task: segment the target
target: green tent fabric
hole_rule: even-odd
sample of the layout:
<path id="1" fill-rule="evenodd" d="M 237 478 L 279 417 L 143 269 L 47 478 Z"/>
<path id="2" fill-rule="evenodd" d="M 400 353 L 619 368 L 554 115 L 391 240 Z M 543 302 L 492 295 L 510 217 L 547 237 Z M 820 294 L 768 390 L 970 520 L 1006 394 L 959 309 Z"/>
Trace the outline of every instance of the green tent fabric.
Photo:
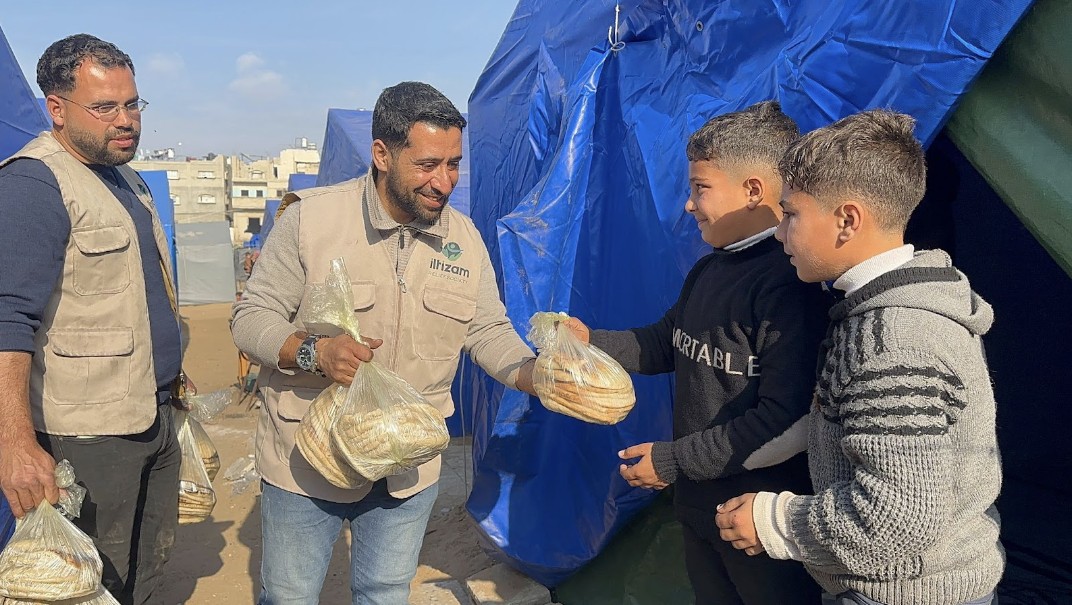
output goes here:
<path id="1" fill-rule="evenodd" d="M 1072 3 L 1065 0 L 1039 0 L 1017 26 L 984 69 L 976 83 L 966 95 L 948 125 L 948 134 L 970 161 L 1064 270 L 1072 277 L 1072 34 Z"/>

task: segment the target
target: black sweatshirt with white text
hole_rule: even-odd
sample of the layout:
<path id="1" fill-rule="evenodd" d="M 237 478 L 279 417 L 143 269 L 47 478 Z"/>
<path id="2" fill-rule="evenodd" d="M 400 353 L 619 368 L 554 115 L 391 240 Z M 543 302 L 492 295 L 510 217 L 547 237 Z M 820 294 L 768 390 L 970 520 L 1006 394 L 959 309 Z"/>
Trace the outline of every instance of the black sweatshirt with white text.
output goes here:
<path id="1" fill-rule="evenodd" d="M 707 510 L 731 497 L 754 491 L 810 490 L 806 460 L 800 453 L 806 443 L 787 434 L 791 427 L 806 418 L 812 398 L 819 343 L 824 334 L 832 299 L 816 284 L 801 283 L 780 243 L 772 236 L 745 248 L 734 252 L 718 249 L 698 261 L 687 277 L 676 304 L 658 321 L 648 326 L 621 331 L 593 330 L 589 341 L 617 360 L 627 371 L 643 374 L 675 373 L 674 442 L 656 442 L 652 457 L 658 476 L 675 485 L 676 503 Z"/>

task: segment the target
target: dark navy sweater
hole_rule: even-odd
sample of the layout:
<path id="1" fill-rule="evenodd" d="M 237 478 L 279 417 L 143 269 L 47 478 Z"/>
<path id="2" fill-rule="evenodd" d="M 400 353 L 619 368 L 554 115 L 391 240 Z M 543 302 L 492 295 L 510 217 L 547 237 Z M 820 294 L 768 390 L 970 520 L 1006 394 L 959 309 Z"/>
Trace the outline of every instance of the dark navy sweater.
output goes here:
<path id="1" fill-rule="evenodd" d="M 35 332 L 41 325 L 44 312 L 53 291 L 59 285 L 71 224 L 54 175 L 40 160 L 20 159 L 0 169 L 0 351 L 21 351 L 33 353 Z M 108 167 L 91 167 L 128 211 L 136 227 L 143 267 L 157 385 L 158 389 L 166 389 L 180 371 L 181 357 L 179 329 L 167 294 L 149 212 L 115 169 Z"/>
<path id="2" fill-rule="evenodd" d="M 805 458 L 801 455 L 772 467 L 747 470 L 744 464 L 747 458 L 808 414 L 814 386 L 814 369 L 831 299 L 818 285 L 801 283 L 778 241 L 772 236 L 742 250 L 732 252 L 716 249 L 693 266 L 676 303 L 657 323 L 624 331 L 593 330 L 590 341 L 620 362 L 627 371 L 645 374 L 675 372 L 674 441 L 653 446 L 653 462 L 661 480 L 674 483 L 676 503 L 708 510 L 727 499 L 751 491 L 811 490 Z"/>

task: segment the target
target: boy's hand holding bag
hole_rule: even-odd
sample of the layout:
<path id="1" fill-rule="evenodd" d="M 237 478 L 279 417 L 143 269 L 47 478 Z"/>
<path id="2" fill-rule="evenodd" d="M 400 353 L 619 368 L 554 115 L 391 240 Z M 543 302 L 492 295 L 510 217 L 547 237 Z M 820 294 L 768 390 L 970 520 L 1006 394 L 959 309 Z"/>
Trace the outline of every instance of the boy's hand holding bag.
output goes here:
<path id="1" fill-rule="evenodd" d="M 540 312 L 532 316 L 527 337 L 539 350 L 533 375 L 534 388 L 541 402 L 547 409 L 590 423 L 613 425 L 626 417 L 635 404 L 635 394 L 631 378 L 618 362 L 597 347 L 580 341 L 564 322 L 570 318 L 562 313 Z"/>

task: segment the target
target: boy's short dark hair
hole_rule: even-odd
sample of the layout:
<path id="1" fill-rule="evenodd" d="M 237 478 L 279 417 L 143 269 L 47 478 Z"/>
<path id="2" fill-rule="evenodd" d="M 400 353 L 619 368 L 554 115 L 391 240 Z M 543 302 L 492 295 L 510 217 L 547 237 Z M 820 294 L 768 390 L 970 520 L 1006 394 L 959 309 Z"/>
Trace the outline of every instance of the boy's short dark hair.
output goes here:
<path id="1" fill-rule="evenodd" d="M 463 130 L 468 123 L 454 105 L 439 91 L 426 83 L 418 82 L 403 82 L 383 90 L 376 103 L 373 113 L 371 133 L 374 140 L 381 140 L 392 153 L 408 145 L 408 134 L 414 124 L 421 122 L 444 128 L 456 127 Z"/>
<path id="2" fill-rule="evenodd" d="M 778 167 L 786 185 L 813 196 L 823 205 L 831 207 L 849 197 L 854 197 L 869 205 L 881 228 L 888 230 L 903 230 L 925 193 L 926 167 L 924 151 L 914 132 L 915 121 L 911 116 L 887 110 L 875 109 L 855 114 L 806 134 L 788 148 Z"/>
<path id="3" fill-rule="evenodd" d="M 780 104 L 776 101 L 764 101 L 737 112 L 728 113 L 712 118 L 690 136 L 686 149 L 688 161 L 712 161 L 723 171 L 742 166 L 762 166 L 776 172 L 780 158 L 788 146 L 799 137 L 799 130 L 795 122 L 781 110 Z"/>
<path id="4" fill-rule="evenodd" d="M 37 82 L 44 95 L 71 92 L 75 86 L 75 74 L 83 62 L 88 59 L 105 68 L 128 67 L 134 74 L 134 66 L 130 57 L 113 44 L 85 33 L 69 36 L 53 43 L 44 51 L 37 64 Z"/>

